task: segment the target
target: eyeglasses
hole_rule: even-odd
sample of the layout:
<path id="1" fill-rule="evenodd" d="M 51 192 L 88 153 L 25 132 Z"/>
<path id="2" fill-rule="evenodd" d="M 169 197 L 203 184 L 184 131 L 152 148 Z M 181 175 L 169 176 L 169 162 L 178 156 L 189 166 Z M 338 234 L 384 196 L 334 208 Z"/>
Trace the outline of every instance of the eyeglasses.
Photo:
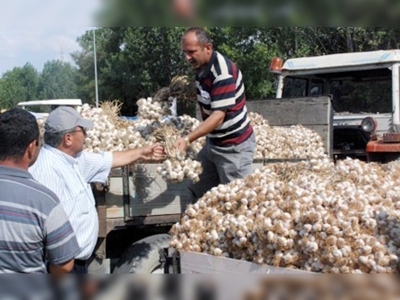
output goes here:
<path id="1" fill-rule="evenodd" d="M 86 138 L 87 133 L 84 127 L 79 126 L 79 129 L 82 129 L 80 130 L 76 129 L 76 130 L 69 132 L 71 133 L 82 132 Z"/>

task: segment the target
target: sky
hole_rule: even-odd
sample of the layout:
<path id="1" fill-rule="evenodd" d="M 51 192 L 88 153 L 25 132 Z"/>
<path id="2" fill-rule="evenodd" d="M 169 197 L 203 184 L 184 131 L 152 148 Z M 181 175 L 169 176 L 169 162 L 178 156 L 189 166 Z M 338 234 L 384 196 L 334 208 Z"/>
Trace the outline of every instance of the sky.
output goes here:
<path id="1" fill-rule="evenodd" d="M 11 70 L 15 67 L 22 67 L 27 63 L 31 63 L 40 73 L 47 61 L 58 59 L 73 63 L 70 54 L 81 49 L 75 39 L 87 31 L 92 29 L 94 24 L 93 15 L 100 7 L 100 0 L 14 0 L 12 1 L 0 0 L 0 77 L 5 72 Z"/>

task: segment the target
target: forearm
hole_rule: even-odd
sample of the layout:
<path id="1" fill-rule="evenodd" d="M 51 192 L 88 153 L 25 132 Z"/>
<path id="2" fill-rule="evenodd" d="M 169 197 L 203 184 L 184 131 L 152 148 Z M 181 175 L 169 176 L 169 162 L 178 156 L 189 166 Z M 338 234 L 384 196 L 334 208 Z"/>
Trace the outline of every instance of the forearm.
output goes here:
<path id="1" fill-rule="evenodd" d="M 125 166 L 132 163 L 132 162 L 136 161 L 141 158 L 142 154 L 142 149 L 140 148 L 136 148 L 138 149 L 131 149 L 123 151 L 117 151 L 113 152 L 113 159 L 112 168 L 116 168 Z"/>
<path id="2" fill-rule="evenodd" d="M 199 138 L 204 136 L 211 132 L 220 125 L 223 121 L 226 113 L 223 111 L 215 111 L 204 121 L 194 130 L 190 133 L 188 135 L 189 141 L 192 142 L 198 139 Z"/>

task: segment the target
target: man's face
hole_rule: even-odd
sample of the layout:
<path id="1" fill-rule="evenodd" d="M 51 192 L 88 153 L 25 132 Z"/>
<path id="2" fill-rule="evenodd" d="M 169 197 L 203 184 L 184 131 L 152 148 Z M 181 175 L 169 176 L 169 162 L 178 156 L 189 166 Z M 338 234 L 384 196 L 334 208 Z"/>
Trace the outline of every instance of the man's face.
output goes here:
<path id="1" fill-rule="evenodd" d="M 82 127 L 78 126 L 77 126 L 73 132 L 69 133 L 69 134 L 73 136 L 72 139 L 72 149 L 76 154 L 82 151 L 83 151 L 85 143 L 85 139 L 87 135 L 86 133 L 86 129 Z"/>
<path id="2" fill-rule="evenodd" d="M 211 57 L 212 53 L 212 44 L 208 44 L 201 46 L 194 32 L 188 32 L 182 39 L 182 50 L 184 54 L 185 58 L 190 64 L 193 69 L 198 70 L 204 68 L 207 64 Z"/>

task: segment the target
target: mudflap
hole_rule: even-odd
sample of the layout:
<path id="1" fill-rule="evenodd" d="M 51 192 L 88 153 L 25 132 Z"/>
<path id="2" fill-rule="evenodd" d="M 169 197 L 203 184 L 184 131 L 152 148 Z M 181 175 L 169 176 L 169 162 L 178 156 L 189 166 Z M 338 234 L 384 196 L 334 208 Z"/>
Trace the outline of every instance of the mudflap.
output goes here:
<path id="1" fill-rule="evenodd" d="M 159 249 L 159 251 L 161 267 L 164 271 L 164 274 L 180 274 L 181 272 L 180 253 L 173 248 L 161 248 L 163 249 Z"/>

